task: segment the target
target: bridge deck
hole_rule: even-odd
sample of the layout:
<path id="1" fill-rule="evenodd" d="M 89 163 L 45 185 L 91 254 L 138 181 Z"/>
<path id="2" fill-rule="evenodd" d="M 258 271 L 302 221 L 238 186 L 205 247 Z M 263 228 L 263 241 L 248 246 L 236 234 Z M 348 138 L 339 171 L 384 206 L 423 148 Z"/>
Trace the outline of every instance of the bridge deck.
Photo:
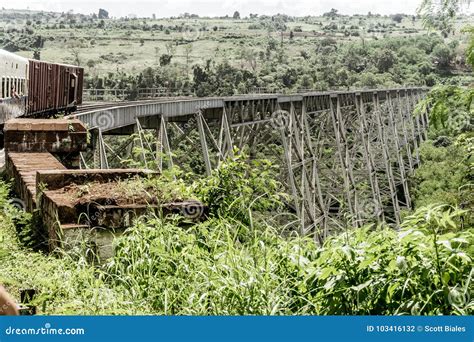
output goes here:
<path id="1" fill-rule="evenodd" d="M 419 88 L 399 88 L 376 90 L 368 90 L 324 92 L 315 92 L 296 94 L 259 94 L 241 95 L 226 97 L 182 98 L 149 100 L 125 103 L 114 103 L 101 108 L 83 109 L 78 112 L 67 117 L 78 119 L 87 124 L 89 128 L 100 128 L 102 132 L 106 132 L 136 124 L 137 118 L 162 116 L 169 121 L 177 121 L 179 117 L 193 115 L 199 112 L 210 113 L 214 110 L 222 110 L 228 106 L 238 105 L 243 106 L 252 106 L 266 101 L 271 102 L 276 106 L 306 100 L 311 104 L 309 111 L 323 108 L 329 109 L 328 99 L 332 97 L 352 97 L 359 95 L 370 100 L 375 92 L 383 98 L 388 93 L 399 93 L 402 97 L 413 92 L 426 90 Z"/>

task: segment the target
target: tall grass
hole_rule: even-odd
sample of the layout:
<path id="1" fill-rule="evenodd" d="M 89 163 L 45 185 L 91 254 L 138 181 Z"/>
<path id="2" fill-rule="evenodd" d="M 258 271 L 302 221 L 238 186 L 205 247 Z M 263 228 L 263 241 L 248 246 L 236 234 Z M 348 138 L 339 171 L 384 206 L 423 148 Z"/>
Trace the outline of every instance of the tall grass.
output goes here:
<path id="1" fill-rule="evenodd" d="M 425 206 L 406 218 L 400 231 L 381 226 L 368 226 L 328 238 L 323 246 L 317 246 L 313 239 L 291 235 L 283 237 L 280 229 L 269 223 L 268 214 L 278 206 L 278 196 L 265 192 L 278 189 L 278 185 L 268 182 L 240 160 L 235 161 L 216 172 L 195 189 L 197 197 L 215 199 L 207 222 L 191 224 L 178 216 L 164 218 L 151 214 L 140 219 L 122 236 L 115 241 L 115 256 L 104 265 L 94 266 L 87 263 L 86 259 L 65 254 L 61 259 L 34 252 L 20 244 L 12 223 L 13 210 L 0 210 L 0 281 L 16 294 L 19 288 L 34 287 L 40 295 L 34 300 L 42 314 L 135 314 L 198 315 L 266 315 L 318 314 L 322 315 L 385 314 L 474 314 L 472 260 L 474 253 L 474 229 L 462 225 L 465 212 L 448 206 Z M 7 207 L 5 185 L 0 183 L 0 204 Z M 236 170 L 242 173 L 234 177 Z"/>
<path id="2" fill-rule="evenodd" d="M 234 315 L 261 314 L 266 315 L 285 314 L 468 314 L 473 312 L 472 291 L 472 261 L 474 236 L 472 230 L 460 232 L 439 232 L 435 234 L 424 226 L 412 226 L 399 232 L 386 228 L 367 227 L 331 238 L 321 247 L 316 246 L 311 238 L 282 238 L 269 227 L 258 227 L 253 230 L 230 221 L 220 219 L 197 225 L 187 231 L 177 227 L 177 222 L 165 222 L 153 217 L 139 224 L 118 242 L 116 257 L 106 266 L 110 281 L 120 287 L 137 301 L 144 300 L 149 302 L 154 312 L 167 314 Z M 460 212 L 454 211 L 443 215 L 454 222 L 459 218 Z M 408 220 L 420 220 L 425 213 L 419 212 Z M 437 228 L 438 221 L 430 224 Z"/>

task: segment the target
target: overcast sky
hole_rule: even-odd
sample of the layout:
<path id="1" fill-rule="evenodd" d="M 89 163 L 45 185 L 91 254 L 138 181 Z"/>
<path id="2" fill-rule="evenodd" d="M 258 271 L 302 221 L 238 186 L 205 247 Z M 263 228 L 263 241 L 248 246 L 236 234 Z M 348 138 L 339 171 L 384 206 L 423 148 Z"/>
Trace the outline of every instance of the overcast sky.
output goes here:
<path id="1" fill-rule="evenodd" d="M 110 15 L 117 17 L 133 14 L 142 17 L 150 17 L 154 13 L 159 17 L 165 17 L 176 16 L 185 12 L 197 14 L 203 16 L 218 16 L 231 15 L 236 10 L 240 12 L 242 16 L 246 16 L 250 13 L 267 14 L 283 13 L 296 16 L 317 15 L 328 11 L 332 8 L 337 8 L 341 14 L 365 14 L 369 12 L 384 14 L 402 13 L 413 14 L 422 0 L 160 0 L 156 1 L 148 0 L 135 0 L 129 1 L 105 0 L 0 0 L 0 7 L 9 8 L 57 11 L 61 12 L 71 10 L 75 12 L 88 14 L 97 12 L 100 7 L 109 11 Z"/>

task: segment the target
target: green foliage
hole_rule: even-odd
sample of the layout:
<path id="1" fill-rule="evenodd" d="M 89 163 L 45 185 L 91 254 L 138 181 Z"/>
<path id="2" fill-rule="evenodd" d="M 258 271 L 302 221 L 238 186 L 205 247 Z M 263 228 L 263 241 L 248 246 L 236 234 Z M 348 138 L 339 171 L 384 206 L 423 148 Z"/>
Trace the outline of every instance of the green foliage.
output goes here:
<path id="1" fill-rule="evenodd" d="M 154 311 L 166 314 L 232 315 L 253 314 L 275 314 L 290 313 L 285 302 L 288 298 L 284 294 L 288 289 L 290 279 L 286 280 L 274 273 L 282 256 L 278 253 L 279 249 L 287 249 L 286 243 L 270 232 L 251 232 L 244 226 L 224 220 L 213 220 L 195 227 L 188 231 L 177 228 L 175 223 L 152 219 L 147 222 L 139 224 L 117 243 L 117 256 L 108 266 L 107 271 L 113 280 L 125 291 L 131 293 L 135 301 L 146 301 L 151 303 Z"/>
<path id="2" fill-rule="evenodd" d="M 350 231 L 342 235 L 329 238 L 323 247 L 317 247 L 312 240 L 297 238 L 283 238 L 267 227 L 249 231 L 246 226 L 220 219 L 197 225 L 187 231 L 176 228 L 176 222 L 165 222 L 152 218 L 139 224 L 118 241 L 116 257 L 107 265 L 107 271 L 113 281 L 138 302 L 145 301 L 152 303 L 153 311 L 168 314 L 338 314 L 468 314 L 473 312 L 473 302 L 469 301 L 474 236 L 472 230 L 459 232 L 459 217 L 464 212 L 440 207 L 422 210 L 407 218 L 406 229 L 400 232 L 385 228 L 373 229 L 369 227 Z"/>
<path id="3" fill-rule="evenodd" d="M 24 205 L 22 202 L 17 200 L 13 201 L 7 199 L 13 197 L 12 195 L 11 184 L 0 180 L 0 208 L 8 218 L 15 228 L 18 239 L 22 246 L 38 250 L 44 249 L 44 238 L 45 234 L 42 225 L 33 217 L 34 215 L 25 211 L 24 208 L 19 207 Z"/>
<path id="4" fill-rule="evenodd" d="M 456 86 L 449 86 L 435 86 L 424 99 L 418 103 L 415 113 L 418 114 L 427 111 L 430 117 L 430 123 L 437 131 L 437 135 L 455 135 L 467 131 L 471 131 L 474 124 L 474 89 L 466 89 Z"/>
<path id="5" fill-rule="evenodd" d="M 465 206 L 474 204 L 472 193 L 470 188 L 462 185 L 468 184 L 472 179 L 472 170 L 470 170 L 469 163 L 472 163 L 472 158 L 466 159 L 466 150 L 462 147 L 451 143 L 447 146 L 434 146 L 432 141 L 427 141 L 421 146 L 420 150 L 421 164 L 415 172 L 413 194 L 416 206 L 419 207 L 427 205 L 431 203 L 444 203 L 456 206 Z"/>
<path id="6" fill-rule="evenodd" d="M 454 26 L 453 20 L 459 11 L 462 4 L 471 2 L 468 0 L 442 0 L 438 1 L 428 0 L 423 0 L 418 10 L 418 12 L 422 15 L 425 26 L 440 30 L 445 37 L 453 30 Z"/>
<path id="7" fill-rule="evenodd" d="M 377 64 L 376 64 L 379 71 L 379 72 L 383 73 L 389 71 L 389 69 L 393 67 L 393 66 L 396 62 L 396 56 L 392 51 L 388 49 L 383 49 L 377 59 Z"/>
<path id="8" fill-rule="evenodd" d="M 316 256 L 315 265 L 307 286 L 311 291 L 310 301 L 321 306 L 318 313 L 329 314 L 414 314 L 472 314 L 474 302 L 470 301 L 472 275 L 472 244 L 474 236 L 472 229 L 461 233 L 448 232 L 442 235 L 438 230 L 448 228 L 455 231 L 459 229 L 461 211 L 447 211 L 441 207 L 421 210 L 405 219 L 403 231 L 398 232 L 388 229 L 379 229 L 373 230 L 369 227 L 350 231 L 346 234 L 328 240 Z"/>
<path id="9" fill-rule="evenodd" d="M 431 28 L 440 30 L 445 37 L 447 37 L 449 33 L 454 31 L 454 23 L 456 16 L 464 5 L 469 5 L 473 0 L 443 0 L 439 1 L 427 0 L 423 0 L 418 10 L 419 13 L 422 14 L 425 26 Z M 474 29 L 471 25 L 462 30 L 470 34 L 470 40 L 468 48 L 466 50 L 466 57 L 467 63 L 471 65 L 474 69 Z M 438 49 L 437 54 L 443 62 L 439 65 L 445 64 L 450 52 L 446 49 L 442 50 Z"/>
<path id="10" fill-rule="evenodd" d="M 138 307 L 129 302 L 119 293 L 108 287 L 104 281 L 104 275 L 89 265 L 84 259 L 74 260 L 66 254 L 60 259 L 37 252 L 25 247 L 25 236 L 18 232 L 14 222 L 18 223 L 20 212 L 9 203 L 9 185 L 0 181 L 0 284 L 6 287 L 18 299 L 19 289 L 33 288 L 38 290 L 39 296 L 30 304 L 37 305 L 42 314 L 143 314 L 146 310 L 144 304 Z M 31 220 L 22 214 L 23 223 L 31 225 Z"/>
<path id="11" fill-rule="evenodd" d="M 229 192 L 226 197 L 231 198 L 241 192 L 247 200 L 248 213 L 253 212 L 252 199 L 259 210 L 266 210 L 273 205 L 273 201 L 257 202 L 258 194 L 274 191 L 277 186 L 262 182 L 241 160 L 235 159 L 208 178 L 203 194 L 216 197 L 220 203 L 214 216 L 207 221 L 183 228 L 181 218 L 175 217 L 164 219 L 152 215 L 144 217 L 115 241 L 115 256 L 104 266 L 89 266 L 85 258 L 73 258 L 65 254 L 58 259 L 20 247 L 15 236 L 10 211 L 1 211 L 0 244 L 0 282 L 16 295 L 19 288 L 34 287 L 40 292 L 34 303 L 44 314 L 151 314 L 204 315 L 379 314 L 472 314 L 474 306 L 472 299 L 472 263 L 474 240 L 473 227 L 465 225 L 466 212 L 445 206 L 430 206 L 422 208 L 406 218 L 401 231 L 383 227 L 348 230 L 343 234 L 328 238 L 323 246 L 317 246 L 314 240 L 295 236 L 284 237 L 262 220 L 248 223 L 241 219 L 243 208 L 219 196 L 222 190 Z M 5 203 L 7 194 L 2 184 L 0 202 Z"/>
<path id="12" fill-rule="evenodd" d="M 465 89 L 453 86 L 439 86 L 432 89 L 425 99 L 421 101 L 415 111 L 416 115 L 428 110 L 430 118 L 430 134 L 435 140 L 428 141 L 421 145 L 420 150 L 421 164 L 415 172 L 413 188 L 415 203 L 417 207 L 429 205 L 433 203 L 443 203 L 469 209 L 469 213 L 465 215 L 466 225 L 472 224 L 472 210 L 474 206 L 473 186 L 474 182 L 473 138 L 474 114 L 473 102 L 474 94 L 473 89 Z"/>
<path id="13" fill-rule="evenodd" d="M 402 37 L 388 37 L 381 40 L 363 39 L 340 42 L 332 38 L 300 41 L 296 35 L 291 41 L 280 44 L 273 36 L 269 36 L 261 47 L 245 39 L 232 49 L 225 49 L 216 48 L 216 55 L 226 57 L 222 59 L 215 57 L 204 58 L 198 63 L 193 63 L 186 59 L 186 68 L 181 67 L 178 62 L 158 67 L 148 67 L 139 73 L 121 72 L 110 73 L 106 78 L 92 77 L 86 80 L 86 87 L 126 89 L 130 91 L 130 100 L 138 94 L 132 90 L 139 88 L 167 88 L 174 94 L 192 94 L 200 96 L 220 95 L 224 96 L 248 92 L 258 88 L 264 88 L 270 91 L 296 91 L 301 88 L 305 89 L 332 90 L 340 88 L 361 88 L 392 87 L 406 85 L 432 85 L 456 67 L 452 62 L 456 56 L 455 50 L 452 46 L 446 45 L 438 35 L 433 33 L 424 36 Z M 300 51 L 299 56 L 294 56 L 288 52 L 294 49 Z M 193 75 L 187 74 L 190 69 Z M 289 49 L 285 44 L 291 44 Z M 187 70 L 184 75 L 181 70 Z"/>
<path id="14" fill-rule="evenodd" d="M 3 182 L 5 181 L 0 180 L 0 208 L 5 208 L 5 207 L 8 203 L 8 196 L 10 192 L 11 187 L 9 183 Z"/>
<path id="15" fill-rule="evenodd" d="M 280 198 L 284 194 L 280 194 L 281 184 L 275 180 L 276 170 L 268 160 L 258 159 L 247 162 L 246 156 L 242 154 L 221 164 L 217 169 L 213 170 L 211 176 L 197 181 L 193 186 L 195 192 L 204 203 L 208 204 L 212 216 L 219 217 L 229 217 L 233 219 L 238 220 L 246 224 L 250 224 L 252 210 L 257 212 L 275 210 L 281 205 Z"/>
<path id="16" fill-rule="evenodd" d="M 470 34 L 469 43 L 469 44 L 466 50 L 466 58 L 468 65 L 469 63 L 474 70 L 474 26 L 470 26 L 465 28 L 464 27 L 463 31 Z"/>
<path id="17" fill-rule="evenodd" d="M 449 67 L 449 66 L 451 62 L 454 57 L 454 51 L 449 47 L 445 44 L 440 44 L 435 47 L 432 53 L 436 63 L 437 67 L 441 69 Z"/>

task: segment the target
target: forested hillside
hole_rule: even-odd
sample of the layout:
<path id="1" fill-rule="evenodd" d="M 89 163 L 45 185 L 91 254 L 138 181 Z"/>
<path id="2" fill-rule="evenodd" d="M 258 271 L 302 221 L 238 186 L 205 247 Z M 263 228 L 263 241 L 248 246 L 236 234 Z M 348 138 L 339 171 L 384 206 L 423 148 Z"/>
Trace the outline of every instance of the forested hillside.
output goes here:
<path id="1" fill-rule="evenodd" d="M 468 35 L 460 31 L 474 18 L 466 15 L 457 17 L 452 28 L 435 31 L 424 26 L 422 16 L 404 15 L 381 16 L 376 14 L 345 16 L 334 10 L 318 17 L 292 17 L 285 15 L 264 16 L 254 15 L 242 19 L 239 15 L 223 18 L 200 18 L 196 15 L 184 14 L 177 18 L 158 19 L 142 18 L 101 18 L 71 13 L 56 13 L 7 11 L 0 22 L 4 29 L 0 42 L 6 49 L 24 56 L 40 58 L 51 61 L 77 64 L 85 67 L 89 88 L 129 89 L 161 87 L 178 94 L 195 94 L 199 96 L 245 93 L 256 88 L 263 88 L 267 91 L 295 91 L 299 89 L 331 90 L 336 89 L 390 87 L 405 85 L 421 85 L 432 86 L 439 82 L 454 82 L 466 85 L 473 80 L 463 54 L 468 43 Z"/>

